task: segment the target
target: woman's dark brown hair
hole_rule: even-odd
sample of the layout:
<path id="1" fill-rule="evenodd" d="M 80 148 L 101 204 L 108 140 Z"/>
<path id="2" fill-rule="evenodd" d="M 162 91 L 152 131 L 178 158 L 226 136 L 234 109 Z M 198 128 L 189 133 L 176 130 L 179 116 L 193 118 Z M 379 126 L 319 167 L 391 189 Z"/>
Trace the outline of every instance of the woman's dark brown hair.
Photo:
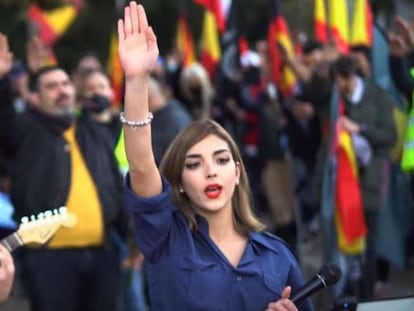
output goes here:
<path id="1" fill-rule="evenodd" d="M 184 162 L 187 151 L 194 145 L 205 138 L 210 135 L 214 135 L 227 142 L 233 159 L 240 166 L 240 180 L 239 184 L 235 189 L 232 200 L 233 220 L 236 230 L 240 233 L 245 233 L 248 231 L 259 231 L 264 228 L 263 224 L 254 216 L 251 206 L 251 193 L 246 171 L 238 147 L 230 135 L 223 127 L 213 120 L 202 120 L 194 122 L 178 135 L 167 150 L 160 165 L 161 174 L 170 182 L 173 190 L 172 198 L 176 205 L 184 214 L 188 220 L 191 230 L 197 229 L 196 215 L 187 196 L 179 192 L 180 185 L 182 185 L 181 179 L 184 166 Z"/>

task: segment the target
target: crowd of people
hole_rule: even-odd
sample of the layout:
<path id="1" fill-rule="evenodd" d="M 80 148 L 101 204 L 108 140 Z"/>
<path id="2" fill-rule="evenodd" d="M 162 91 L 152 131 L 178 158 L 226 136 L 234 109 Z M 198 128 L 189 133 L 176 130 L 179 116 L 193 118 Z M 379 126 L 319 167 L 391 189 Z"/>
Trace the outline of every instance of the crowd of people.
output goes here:
<path id="1" fill-rule="evenodd" d="M 291 56 L 279 46 L 284 65 L 294 73 L 297 82 L 291 94 L 284 93 L 272 77 L 269 47 L 267 41 L 258 41 L 252 50 L 242 56 L 235 79 L 224 79 L 219 68 L 213 78 L 199 62 L 183 68 L 178 50 L 159 56 L 156 34 L 148 23 L 144 7 L 130 1 L 118 23 L 118 49 L 124 76 L 124 96 L 122 106 L 114 105 L 114 91 L 103 65 L 93 53 L 86 54 L 69 73 L 57 65 L 47 65 L 48 55 L 37 36 L 29 40 L 26 60 L 15 60 L 8 46 L 11 39 L 0 33 L 0 137 L 1 193 L 11 200 L 14 221 L 63 206 L 78 216 L 75 228 L 62 228 L 44 245 L 26 245 L 12 254 L 0 244 L 0 303 L 9 296 L 14 280 L 22 284 L 33 311 L 112 310 L 313 310 L 310 298 L 294 303 L 289 299 L 319 267 L 307 267 L 307 254 L 300 253 L 300 244 L 310 240 L 320 241 L 321 262 L 339 262 L 343 276 L 331 293 L 332 299 L 347 296 L 368 299 L 390 296 L 390 271 L 395 262 L 384 256 L 382 236 L 389 236 L 400 252 L 404 268 L 411 264 L 414 221 L 413 187 L 409 170 L 401 172 L 400 161 L 414 146 L 407 141 L 394 160 L 391 155 L 401 136 L 395 116 L 396 98 L 373 79 L 370 48 L 353 45 L 345 55 L 332 43 L 324 44 L 310 39 L 304 42 L 299 55 Z M 355 252 L 342 247 L 336 223 L 335 194 L 338 189 L 338 168 L 342 162 L 337 152 L 342 132 L 348 133 L 353 146 L 366 236 Z M 404 114 L 411 118 L 414 78 L 410 71 L 414 63 L 414 28 L 401 18 L 396 18 L 397 32 L 389 34 L 389 66 L 393 82 L 405 99 Z M 401 213 L 392 218 L 398 234 L 381 225 L 385 212 Z M 1 218 L 2 238 L 17 228 L 4 225 L 12 213 Z M 395 174 L 407 181 L 395 189 Z M 399 210 L 392 203 L 406 202 Z"/>

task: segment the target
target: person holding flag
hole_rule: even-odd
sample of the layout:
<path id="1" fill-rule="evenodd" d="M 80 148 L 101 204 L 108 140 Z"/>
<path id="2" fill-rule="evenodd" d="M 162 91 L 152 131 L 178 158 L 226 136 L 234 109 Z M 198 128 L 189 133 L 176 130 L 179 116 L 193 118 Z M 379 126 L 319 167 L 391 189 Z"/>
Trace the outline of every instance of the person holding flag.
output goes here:
<path id="1" fill-rule="evenodd" d="M 380 87 L 358 76 L 357 66 L 351 56 L 341 56 L 333 65 L 333 72 L 336 84 L 332 97 L 331 109 L 330 127 L 327 150 L 327 157 L 322 194 L 322 216 L 326 224 L 333 221 L 334 227 L 324 226 L 335 230 L 335 235 L 330 231 L 326 230 L 327 244 L 331 248 L 326 250 L 330 260 L 338 261 L 338 257 L 343 256 L 358 267 L 356 271 L 361 269 L 364 276 L 357 279 L 348 279 L 348 284 L 343 283 L 338 291 L 342 294 L 347 293 L 347 287 L 355 282 L 360 284 L 363 290 L 351 293 L 361 298 L 367 298 L 372 297 L 374 284 L 376 277 L 377 260 L 374 245 L 381 202 L 385 198 L 389 171 L 388 155 L 397 138 L 394 120 L 392 114 L 392 101 Z M 351 263 L 348 267 L 343 267 L 345 274 L 350 278 Z M 331 178 L 327 174 L 326 165 L 331 165 Z M 330 180 L 333 188 L 326 187 Z M 364 258 L 361 266 L 358 258 Z"/>

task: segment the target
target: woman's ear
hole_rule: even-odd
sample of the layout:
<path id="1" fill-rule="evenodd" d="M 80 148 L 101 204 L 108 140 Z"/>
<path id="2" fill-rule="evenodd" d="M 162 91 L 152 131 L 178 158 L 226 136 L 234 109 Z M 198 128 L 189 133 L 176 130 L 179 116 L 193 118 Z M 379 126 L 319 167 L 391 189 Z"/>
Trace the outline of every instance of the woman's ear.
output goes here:
<path id="1" fill-rule="evenodd" d="M 240 178 L 241 174 L 241 166 L 239 161 L 236 161 L 236 185 L 240 184 L 239 183 Z"/>

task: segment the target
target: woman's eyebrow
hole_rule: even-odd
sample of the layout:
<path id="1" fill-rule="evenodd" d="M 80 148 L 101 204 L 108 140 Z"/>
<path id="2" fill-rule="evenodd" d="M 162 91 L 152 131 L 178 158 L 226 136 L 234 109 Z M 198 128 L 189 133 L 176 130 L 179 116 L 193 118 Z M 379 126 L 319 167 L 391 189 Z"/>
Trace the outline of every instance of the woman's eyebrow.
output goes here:
<path id="1" fill-rule="evenodd" d="M 216 155 L 227 152 L 231 152 L 230 151 L 229 149 L 218 149 L 220 150 L 216 150 L 213 154 L 214 155 Z"/>
<path id="2" fill-rule="evenodd" d="M 214 150 L 213 155 L 216 155 L 227 152 L 231 152 L 230 151 L 229 149 L 220 149 L 215 151 Z M 200 158 L 201 156 L 201 154 L 189 154 L 185 156 L 186 160 L 188 158 Z"/>

